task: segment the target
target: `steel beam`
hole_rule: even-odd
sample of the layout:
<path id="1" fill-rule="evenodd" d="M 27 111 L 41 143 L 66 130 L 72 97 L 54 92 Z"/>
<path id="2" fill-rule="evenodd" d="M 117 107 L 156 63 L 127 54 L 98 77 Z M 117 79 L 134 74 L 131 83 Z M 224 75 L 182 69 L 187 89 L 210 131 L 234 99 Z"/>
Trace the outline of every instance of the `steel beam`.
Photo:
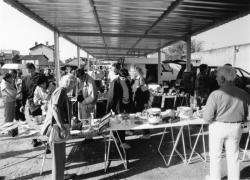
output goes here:
<path id="1" fill-rule="evenodd" d="M 77 46 L 77 67 L 80 68 L 80 48 L 81 47 Z"/>
<path id="2" fill-rule="evenodd" d="M 186 59 L 187 57 L 186 66 L 187 72 L 191 72 L 191 36 L 187 36 L 186 39 L 186 49 L 187 47 L 186 54 Z"/>
<path id="3" fill-rule="evenodd" d="M 103 44 L 104 42 L 105 47 L 107 47 L 107 44 L 106 44 L 104 36 L 102 35 L 103 33 L 102 27 L 100 21 L 96 8 L 94 4 L 94 0 L 89 0 L 89 2 L 93 10 L 93 12 L 99 27 L 100 33 L 103 39 Z M 106 51 L 108 55 L 108 50 L 106 50 Z"/>
<path id="4" fill-rule="evenodd" d="M 161 84 L 161 50 L 159 50 L 158 53 L 158 84 Z"/>
<path id="5" fill-rule="evenodd" d="M 60 60 L 59 55 L 59 33 L 55 31 L 54 32 L 54 55 L 55 69 L 56 79 L 56 83 L 57 87 L 59 86 L 60 74 L 60 69 L 59 58 Z"/>
<path id="6" fill-rule="evenodd" d="M 154 51 L 155 49 L 140 48 L 133 49 L 124 47 L 100 47 L 86 46 L 81 46 L 81 48 L 86 49 L 103 49 L 118 50 L 123 50 L 138 51 Z"/>
<path id="7" fill-rule="evenodd" d="M 137 57 L 144 56 L 144 54 L 122 54 L 116 53 L 118 54 L 114 53 L 116 54 L 109 54 L 107 55 L 106 53 L 92 53 L 93 56 L 104 55 L 106 55 L 108 58 L 108 55 L 111 56 L 132 56 Z"/>
<path id="8" fill-rule="evenodd" d="M 91 33 L 75 32 L 61 32 L 62 35 L 73 36 L 94 36 L 111 37 L 116 37 L 133 38 L 141 38 L 158 39 L 175 39 L 179 38 L 179 36 L 167 35 L 160 35 L 144 34 L 123 34 L 107 33 Z"/>

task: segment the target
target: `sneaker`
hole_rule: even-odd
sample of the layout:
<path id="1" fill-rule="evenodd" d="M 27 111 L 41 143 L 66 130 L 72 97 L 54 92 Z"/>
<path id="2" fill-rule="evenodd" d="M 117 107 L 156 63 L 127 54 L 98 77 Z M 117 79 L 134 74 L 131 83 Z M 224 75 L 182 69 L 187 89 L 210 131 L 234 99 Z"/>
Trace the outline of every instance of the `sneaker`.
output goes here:
<path id="1" fill-rule="evenodd" d="M 144 134 L 146 135 L 142 135 L 140 138 L 140 139 L 144 139 L 147 140 L 151 138 L 152 137 L 148 134 Z"/>
<path id="2" fill-rule="evenodd" d="M 132 147 L 130 145 L 126 143 L 122 143 L 120 146 L 125 149 L 130 149 Z"/>

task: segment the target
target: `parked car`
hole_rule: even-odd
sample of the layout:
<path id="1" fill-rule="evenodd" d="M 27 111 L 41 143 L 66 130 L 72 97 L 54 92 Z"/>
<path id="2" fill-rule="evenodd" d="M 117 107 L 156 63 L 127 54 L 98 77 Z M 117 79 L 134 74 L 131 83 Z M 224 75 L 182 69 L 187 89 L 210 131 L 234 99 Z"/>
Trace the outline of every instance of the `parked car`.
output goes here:
<path id="1" fill-rule="evenodd" d="M 250 93 L 250 73 L 241 68 L 237 67 L 235 67 L 236 73 L 237 74 L 236 85 L 245 90 L 249 93 Z M 176 60 L 178 61 L 166 61 L 163 63 L 173 63 L 181 65 L 181 67 L 179 71 L 177 76 L 176 77 L 175 84 L 176 86 L 180 86 L 183 76 L 184 72 L 186 68 L 186 61 L 180 60 Z M 199 72 L 199 66 L 194 66 L 192 70 L 193 72 L 194 80 L 195 82 L 196 76 Z M 208 74 L 211 75 L 211 71 L 212 72 L 218 68 L 218 66 L 208 66 Z"/>

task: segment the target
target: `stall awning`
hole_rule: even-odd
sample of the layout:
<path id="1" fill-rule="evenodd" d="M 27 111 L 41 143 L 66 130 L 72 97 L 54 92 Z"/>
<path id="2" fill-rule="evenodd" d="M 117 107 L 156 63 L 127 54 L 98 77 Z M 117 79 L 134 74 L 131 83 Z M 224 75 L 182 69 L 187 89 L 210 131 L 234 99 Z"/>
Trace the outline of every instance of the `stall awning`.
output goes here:
<path id="1" fill-rule="evenodd" d="M 154 0 L 74 0 L 3 0 L 15 8 L 53 31 L 57 31 L 64 37 L 84 50 L 95 58 L 106 59 L 114 59 L 128 57 L 140 57 L 155 52 L 164 47 L 177 41 L 186 39 L 186 37 L 192 36 L 245 15 L 250 12 L 250 0 Z"/>

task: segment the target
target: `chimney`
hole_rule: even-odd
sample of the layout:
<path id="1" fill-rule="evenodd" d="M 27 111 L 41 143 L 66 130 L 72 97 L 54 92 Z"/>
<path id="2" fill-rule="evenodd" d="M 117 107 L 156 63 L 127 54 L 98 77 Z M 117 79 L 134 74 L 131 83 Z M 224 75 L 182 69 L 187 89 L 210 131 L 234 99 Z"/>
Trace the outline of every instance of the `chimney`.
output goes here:
<path id="1" fill-rule="evenodd" d="M 35 42 L 35 46 L 39 45 L 38 44 L 38 42 Z"/>
<path id="2" fill-rule="evenodd" d="M 49 42 L 47 40 L 46 42 L 46 46 L 49 46 Z"/>

